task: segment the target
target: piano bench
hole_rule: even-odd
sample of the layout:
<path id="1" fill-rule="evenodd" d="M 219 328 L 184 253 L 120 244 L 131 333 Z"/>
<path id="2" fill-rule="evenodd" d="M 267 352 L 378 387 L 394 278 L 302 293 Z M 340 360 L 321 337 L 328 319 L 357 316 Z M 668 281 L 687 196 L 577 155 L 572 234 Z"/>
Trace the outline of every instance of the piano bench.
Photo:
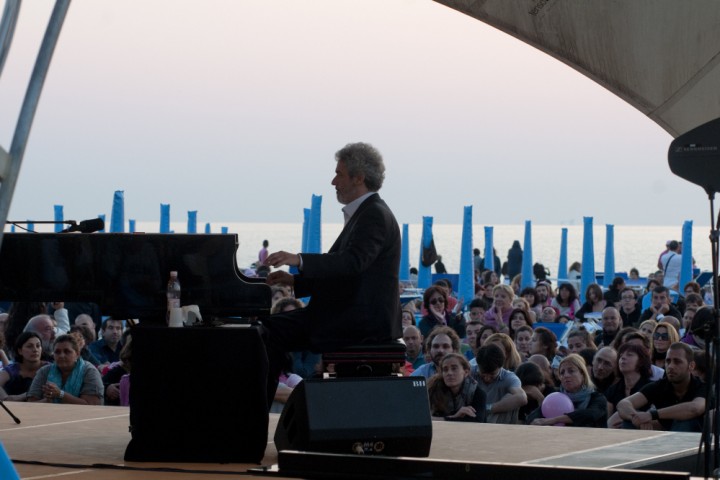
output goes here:
<path id="1" fill-rule="evenodd" d="M 406 357 L 406 347 L 401 340 L 380 344 L 373 344 L 355 345 L 337 349 L 331 352 L 324 352 L 322 356 L 324 365 L 334 364 L 334 373 L 325 373 L 325 378 L 334 377 L 377 377 L 392 376 L 395 370 L 400 371 L 399 367 L 394 369 L 394 364 L 404 365 Z"/>

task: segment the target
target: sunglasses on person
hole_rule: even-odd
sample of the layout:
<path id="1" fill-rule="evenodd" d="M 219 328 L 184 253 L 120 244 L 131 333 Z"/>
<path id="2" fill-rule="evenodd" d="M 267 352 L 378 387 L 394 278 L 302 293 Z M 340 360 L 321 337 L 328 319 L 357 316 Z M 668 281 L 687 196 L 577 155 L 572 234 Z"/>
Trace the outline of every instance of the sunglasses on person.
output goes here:
<path id="1" fill-rule="evenodd" d="M 669 340 L 669 334 L 667 333 L 655 333 L 654 332 L 653 337 L 655 340 L 662 340 L 666 341 Z"/>
<path id="2" fill-rule="evenodd" d="M 435 305 L 439 303 L 444 304 L 445 304 L 445 300 L 441 298 L 435 298 L 431 300 L 430 301 L 429 303 L 434 306 Z"/>

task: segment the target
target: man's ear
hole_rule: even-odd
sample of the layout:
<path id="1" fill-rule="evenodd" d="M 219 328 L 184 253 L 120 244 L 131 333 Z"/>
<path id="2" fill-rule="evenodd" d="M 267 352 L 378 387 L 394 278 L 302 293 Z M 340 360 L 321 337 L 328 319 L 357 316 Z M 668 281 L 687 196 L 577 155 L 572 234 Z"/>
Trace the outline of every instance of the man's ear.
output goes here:
<path id="1" fill-rule="evenodd" d="M 360 173 L 352 177 L 351 178 L 353 184 L 357 185 L 364 184 L 365 179 L 365 175 L 361 173 Z"/>

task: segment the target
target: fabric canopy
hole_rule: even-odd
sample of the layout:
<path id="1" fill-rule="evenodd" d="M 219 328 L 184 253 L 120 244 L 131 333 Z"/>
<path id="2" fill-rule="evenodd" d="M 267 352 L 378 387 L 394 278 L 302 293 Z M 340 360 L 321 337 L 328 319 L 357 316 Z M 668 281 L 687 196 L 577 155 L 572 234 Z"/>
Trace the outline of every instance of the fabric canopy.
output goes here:
<path id="1" fill-rule="evenodd" d="M 434 0 L 492 26 L 554 57 L 600 84 L 635 107 L 675 137 L 720 116 L 720 54 L 720 3 L 715 0 L 695 0 L 691 2 L 672 0 L 606 0 L 593 2 L 561 0 Z"/>

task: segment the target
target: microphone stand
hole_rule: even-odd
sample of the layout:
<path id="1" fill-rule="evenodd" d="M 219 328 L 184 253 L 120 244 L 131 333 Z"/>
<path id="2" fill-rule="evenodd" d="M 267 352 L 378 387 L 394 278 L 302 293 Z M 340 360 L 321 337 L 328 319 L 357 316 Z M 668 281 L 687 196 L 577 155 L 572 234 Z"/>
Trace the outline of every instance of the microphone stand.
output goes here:
<path id="1" fill-rule="evenodd" d="M 720 426 L 712 417 L 712 413 L 720 412 L 720 366 L 716 357 L 720 344 L 720 323 L 718 314 L 720 305 L 720 292 L 718 288 L 718 261 L 720 257 L 720 233 L 717 228 L 720 224 L 720 213 L 716 222 L 714 210 L 714 202 L 715 194 L 712 189 L 706 188 L 710 204 L 710 235 L 712 271 L 713 304 L 712 313 L 713 321 L 709 324 L 704 325 L 705 347 L 708 370 L 706 379 L 709 383 L 708 388 L 703 426 L 702 440 L 705 454 L 705 461 L 704 470 L 706 479 L 712 474 L 713 478 L 717 478 L 720 473 Z"/>
<path id="2" fill-rule="evenodd" d="M 13 414 L 4 403 L 4 402 L 0 400 L 0 407 L 2 407 L 14 421 L 16 424 L 20 424 L 21 423 L 20 419 Z"/>
<path id="3" fill-rule="evenodd" d="M 27 224 L 31 223 L 36 224 L 64 224 L 69 225 L 72 227 L 77 227 L 77 222 L 73 220 L 63 221 L 39 221 L 29 220 L 17 221 L 13 221 L 7 220 L 6 224 L 14 225 L 24 230 L 31 231 L 25 228 L 20 226 L 19 224 Z M 34 231 L 31 232 L 34 233 Z"/>

